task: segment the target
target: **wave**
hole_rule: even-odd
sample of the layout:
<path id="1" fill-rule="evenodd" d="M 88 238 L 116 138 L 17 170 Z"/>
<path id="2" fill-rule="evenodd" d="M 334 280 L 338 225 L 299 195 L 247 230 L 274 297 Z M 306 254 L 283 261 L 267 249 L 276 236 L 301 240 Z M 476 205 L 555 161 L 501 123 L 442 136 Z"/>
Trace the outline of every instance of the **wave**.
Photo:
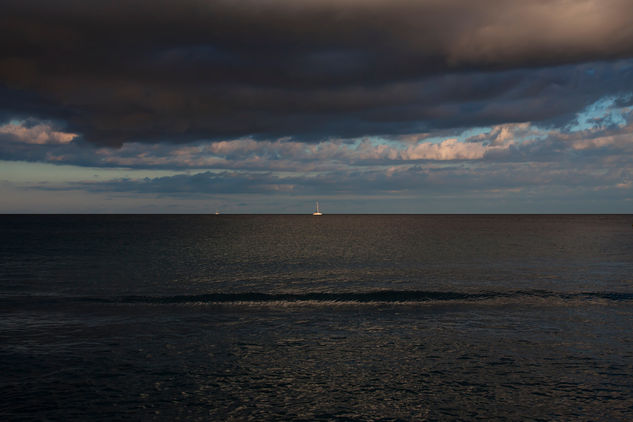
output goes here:
<path id="1" fill-rule="evenodd" d="M 79 298 L 88 301 L 115 303 L 132 303 L 165 304 L 196 303 L 219 304 L 252 303 L 256 304 L 277 303 L 358 303 L 362 304 L 383 303 L 415 303 L 438 302 L 478 302 L 499 299 L 556 299 L 565 301 L 574 300 L 601 300 L 621 302 L 626 301 L 633 301 L 633 293 L 609 292 L 589 292 L 567 293 L 539 290 L 504 291 L 500 292 L 491 291 L 471 293 L 465 292 L 417 291 L 402 291 L 386 290 L 384 291 L 358 292 L 340 292 L 334 293 L 324 292 L 302 293 L 284 293 L 272 294 L 255 292 L 237 293 L 215 293 L 196 295 L 157 296 L 127 296 L 104 298 Z"/>
<path id="2" fill-rule="evenodd" d="M 633 293 L 621 292 L 575 292 L 571 293 L 542 290 L 487 291 L 478 292 L 387 290 L 365 292 L 322 292 L 300 293 L 264 293 L 256 292 L 234 293 L 214 293 L 194 295 L 153 296 L 147 295 L 105 296 L 59 296 L 55 295 L 43 296 L 3 296 L 0 301 L 6 305 L 49 305 L 75 303 L 128 304 L 197 304 L 220 305 L 293 305 L 310 304 L 326 306 L 332 305 L 385 304 L 440 304 L 463 303 L 500 304 L 589 303 L 633 302 Z"/>

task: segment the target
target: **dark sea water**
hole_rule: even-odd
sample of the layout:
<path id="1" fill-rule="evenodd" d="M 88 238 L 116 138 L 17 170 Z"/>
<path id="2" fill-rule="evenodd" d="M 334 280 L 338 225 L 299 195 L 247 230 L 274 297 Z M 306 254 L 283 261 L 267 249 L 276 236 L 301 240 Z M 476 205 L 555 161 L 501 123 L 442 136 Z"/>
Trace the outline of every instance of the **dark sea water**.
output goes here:
<path id="1" fill-rule="evenodd" d="M 622 420 L 633 421 L 633 216 L 483 216 L 381 215 L 269 216 L 0 216 L 0 420 Z"/>

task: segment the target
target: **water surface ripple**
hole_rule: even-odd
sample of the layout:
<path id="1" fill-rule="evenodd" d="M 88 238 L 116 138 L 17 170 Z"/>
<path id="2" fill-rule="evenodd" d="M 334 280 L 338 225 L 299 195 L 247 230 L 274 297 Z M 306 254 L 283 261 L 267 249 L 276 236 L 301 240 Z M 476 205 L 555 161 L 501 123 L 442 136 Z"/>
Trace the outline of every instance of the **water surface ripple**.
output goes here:
<path id="1" fill-rule="evenodd" d="M 520 215 L 262 216 L 5 216 L 0 216 L 0 342 L 0 417 L 4 420 L 387 420 L 633 420 L 633 232 L 631 215 L 538 216 Z"/>

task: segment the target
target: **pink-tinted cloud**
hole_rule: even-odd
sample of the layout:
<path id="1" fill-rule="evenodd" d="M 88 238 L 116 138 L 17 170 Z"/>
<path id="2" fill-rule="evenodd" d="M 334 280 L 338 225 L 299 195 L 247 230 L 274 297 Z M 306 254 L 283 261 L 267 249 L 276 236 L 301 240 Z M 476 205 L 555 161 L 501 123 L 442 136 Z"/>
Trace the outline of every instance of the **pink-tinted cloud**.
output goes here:
<path id="1" fill-rule="evenodd" d="M 0 134 L 9 135 L 20 142 L 31 144 L 36 144 L 40 145 L 47 144 L 67 144 L 77 137 L 77 134 L 55 130 L 50 124 L 42 123 L 32 126 L 26 126 L 22 124 L 8 123 L 0 126 Z"/>

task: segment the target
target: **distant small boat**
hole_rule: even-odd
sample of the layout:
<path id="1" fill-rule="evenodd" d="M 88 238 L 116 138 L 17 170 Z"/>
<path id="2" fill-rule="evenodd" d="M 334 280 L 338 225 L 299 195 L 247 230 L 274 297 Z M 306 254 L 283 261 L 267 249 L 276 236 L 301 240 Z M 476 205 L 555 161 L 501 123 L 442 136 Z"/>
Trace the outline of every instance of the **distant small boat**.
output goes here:
<path id="1" fill-rule="evenodd" d="M 215 215 L 220 215 L 221 213 L 220 212 L 216 210 Z"/>
<path id="2" fill-rule="evenodd" d="M 319 210 L 319 205 L 317 200 L 316 205 L 316 212 L 313 212 L 312 215 L 315 216 L 319 216 L 323 215 Z"/>

